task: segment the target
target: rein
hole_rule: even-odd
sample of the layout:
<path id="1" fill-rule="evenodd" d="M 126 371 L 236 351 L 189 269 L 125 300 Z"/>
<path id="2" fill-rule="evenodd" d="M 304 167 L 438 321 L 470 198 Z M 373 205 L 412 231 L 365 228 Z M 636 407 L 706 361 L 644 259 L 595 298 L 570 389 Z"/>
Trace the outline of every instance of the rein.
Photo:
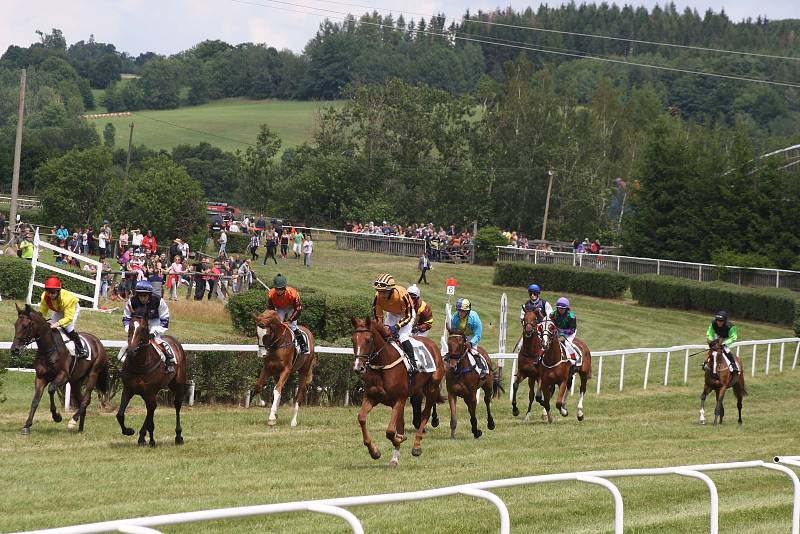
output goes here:
<path id="1" fill-rule="evenodd" d="M 366 355 L 355 355 L 358 357 L 364 357 L 364 360 L 367 367 L 373 370 L 384 370 L 393 368 L 402 362 L 404 356 L 400 355 L 395 361 L 389 364 L 373 364 L 372 361 L 380 355 L 380 354 L 389 344 L 388 342 L 382 347 L 376 351 L 375 348 L 375 341 L 374 336 L 375 334 L 372 330 L 364 328 L 354 329 L 354 333 L 367 333 L 371 334 L 370 341 L 370 352 Z"/>
<path id="2" fill-rule="evenodd" d="M 563 350 L 561 348 L 557 332 L 550 332 L 550 340 L 546 347 L 544 347 L 544 353 L 539 362 L 539 364 L 548 369 L 552 369 L 558 367 L 558 366 L 568 362 Z M 556 362 L 552 364 L 546 364 L 545 359 L 553 342 L 556 342 L 559 346 L 560 359 Z M 546 331 L 548 328 L 548 324 L 552 324 L 551 319 L 547 319 L 542 323 Z M 542 340 L 544 343 L 544 334 L 542 334 Z"/>
<path id="3" fill-rule="evenodd" d="M 146 375 L 151 373 L 162 364 L 161 359 L 157 357 L 152 365 L 146 368 L 142 365 L 134 363 L 135 357 L 142 351 L 147 349 L 150 344 L 150 336 L 148 331 L 148 335 L 136 346 L 131 349 L 133 355 L 129 358 L 126 358 L 120 373 L 135 375 Z M 147 324 L 144 318 L 135 317 L 133 318 L 143 322 L 143 326 Z M 142 326 L 138 326 L 137 328 L 142 328 Z"/>
<path id="4" fill-rule="evenodd" d="M 274 348 L 274 349 L 285 348 L 293 346 L 292 338 L 287 342 L 278 344 L 284 337 L 286 332 L 291 330 L 282 321 L 280 325 L 282 329 L 281 333 L 277 335 L 272 343 L 268 345 L 264 345 L 261 337 L 259 337 L 258 342 L 259 348 L 263 348 L 267 351 Z M 265 326 L 257 325 L 266 330 L 269 330 L 271 335 L 273 332 L 273 325 Z"/>

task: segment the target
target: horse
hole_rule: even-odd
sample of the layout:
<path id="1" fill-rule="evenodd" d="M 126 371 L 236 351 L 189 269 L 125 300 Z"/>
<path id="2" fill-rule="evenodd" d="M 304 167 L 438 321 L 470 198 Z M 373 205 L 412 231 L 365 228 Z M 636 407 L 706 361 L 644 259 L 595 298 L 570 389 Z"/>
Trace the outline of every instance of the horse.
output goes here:
<path id="1" fill-rule="evenodd" d="M 123 385 L 123 391 L 116 418 L 124 435 L 129 436 L 135 434 L 134 429 L 125 426 L 125 412 L 132 397 L 138 394 L 144 401 L 148 411 L 139 433 L 138 445 L 144 447 L 147 443 L 144 436 L 149 433 L 149 447 L 155 447 L 154 432 L 154 414 L 157 404 L 157 394 L 163 387 L 168 387 L 174 394 L 174 406 L 176 414 L 175 445 L 181 445 L 184 441 L 180 419 L 180 414 L 187 382 L 187 365 L 185 353 L 181 344 L 170 335 L 161 338 L 168 343 L 175 357 L 174 373 L 167 373 L 158 350 L 151 343 L 151 336 L 147 319 L 137 314 L 132 317 L 128 331 L 128 345 L 125 351 L 125 357 L 120 374 Z"/>
<path id="2" fill-rule="evenodd" d="M 98 338 L 90 334 L 81 334 L 91 350 L 91 360 L 71 356 L 60 335 L 41 314 L 28 305 L 21 309 L 15 304 L 18 315 L 15 325 L 15 336 L 11 346 L 12 353 L 18 354 L 34 340 L 37 344 L 37 353 L 34 364 L 36 374 L 34 395 L 28 417 L 22 430 L 22 435 L 28 435 L 45 386 L 49 387 L 51 419 L 58 424 L 63 419 L 56 407 L 54 396 L 60 386 L 69 382 L 74 396 L 79 398 L 82 385 L 84 390 L 76 411 L 68 422 L 68 429 L 74 429 L 77 424 L 79 433 L 83 431 L 86 409 L 90 403 L 93 389 L 97 387 L 100 392 L 107 393 L 109 388 L 109 378 L 106 351 Z"/>
<path id="3" fill-rule="evenodd" d="M 394 448 L 389 466 L 393 468 L 398 466 L 400 453 L 400 445 L 406 440 L 404 422 L 404 409 L 408 396 L 425 398 L 425 405 L 420 417 L 411 454 L 416 457 L 422 454 L 421 441 L 432 410 L 437 402 L 443 402 L 440 392 L 440 385 L 445 373 L 443 361 L 437 345 L 429 339 L 424 337 L 414 338 L 424 344 L 432 356 L 435 367 L 433 372 L 420 372 L 409 378 L 404 362 L 405 355 L 393 345 L 386 341 L 380 323 L 370 318 L 363 319 L 353 317 L 351 321 L 353 329 L 351 338 L 355 356 L 354 371 L 364 377 L 364 397 L 357 417 L 362 432 L 363 442 L 372 458 L 376 460 L 381 457 L 381 452 L 374 444 L 368 433 L 366 425 L 369 412 L 378 404 L 383 404 L 393 408 L 389 424 L 386 430 L 386 436 Z"/>
<path id="4" fill-rule="evenodd" d="M 520 383 L 527 378 L 529 383 L 529 402 L 526 417 L 527 421 L 530 417 L 532 404 L 534 400 L 535 388 L 541 369 L 539 365 L 539 355 L 542 344 L 540 334 L 537 329 L 538 314 L 533 310 L 528 310 L 523 317 L 523 324 L 522 345 L 518 354 L 517 363 L 517 373 L 513 382 L 512 414 L 516 417 L 520 413 L 517 407 L 517 393 Z M 546 417 L 546 412 L 543 408 L 543 417 Z"/>
<path id="5" fill-rule="evenodd" d="M 705 373 L 704 389 L 700 397 L 700 424 L 705 424 L 705 400 L 709 392 L 714 390 L 716 397 L 715 415 L 713 425 L 722 424 L 724 416 L 724 408 L 723 403 L 725 392 L 732 387 L 737 399 L 738 423 L 743 424 L 741 415 L 743 398 L 747 393 L 741 360 L 735 356 L 739 371 L 738 376 L 734 378 L 729 369 L 727 359 L 723 353 L 721 341 L 717 339 L 710 345 L 704 365 Z"/>
<path id="6" fill-rule="evenodd" d="M 477 424 L 477 419 L 475 414 L 477 402 L 476 394 L 479 388 L 483 390 L 487 413 L 487 426 L 488 430 L 494 430 L 495 426 L 490 407 L 493 394 L 494 372 L 492 361 L 485 349 L 480 346 L 476 347 L 480 357 L 484 359 L 489 371 L 485 377 L 481 378 L 478 370 L 470 365 L 468 359 L 466 338 L 462 330 L 452 330 L 448 329 L 448 352 L 443 358 L 447 371 L 445 378 L 451 417 L 450 421 L 451 439 L 455 439 L 457 423 L 456 413 L 457 405 L 457 397 L 462 397 L 469 411 L 471 427 L 474 438 L 480 438 L 482 433 Z"/>
<path id="7" fill-rule="evenodd" d="M 292 428 L 298 425 L 297 421 L 300 404 L 305 400 L 307 386 L 312 379 L 315 360 L 314 338 L 312 333 L 304 326 L 297 327 L 307 334 L 309 353 L 301 355 L 297 354 L 294 341 L 294 334 L 290 327 L 281 321 L 276 311 L 272 310 L 265 310 L 261 315 L 252 314 L 257 326 L 259 351 L 263 358 L 263 365 L 255 387 L 255 392 L 260 393 L 269 377 L 278 377 L 273 392 L 273 402 L 267 422 L 268 426 L 274 426 L 277 422 L 277 412 L 286 382 L 293 371 L 297 371 L 300 379 L 291 422 Z"/>
<path id="8" fill-rule="evenodd" d="M 550 413 L 550 399 L 554 392 L 555 385 L 559 385 L 559 394 L 556 401 L 556 407 L 564 418 L 569 414 L 566 405 L 566 393 L 572 382 L 569 359 L 563 352 L 554 322 L 547 318 L 542 324 L 542 335 L 544 346 L 544 354 L 540 363 L 540 390 L 536 400 L 545 408 L 548 422 L 552 423 L 554 419 Z M 582 365 L 576 372 L 581 377 L 580 396 L 577 407 L 577 420 L 581 422 L 584 418 L 583 404 L 588 380 L 592 378 L 591 361 L 591 354 L 585 342 L 576 338 L 572 342 L 582 353 Z M 538 398 L 543 394 L 543 399 Z"/>

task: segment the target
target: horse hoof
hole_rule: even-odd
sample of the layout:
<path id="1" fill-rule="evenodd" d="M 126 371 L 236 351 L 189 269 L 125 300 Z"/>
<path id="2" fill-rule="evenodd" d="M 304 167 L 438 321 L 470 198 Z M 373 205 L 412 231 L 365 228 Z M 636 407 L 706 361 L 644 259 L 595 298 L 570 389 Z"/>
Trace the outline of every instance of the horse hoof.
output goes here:
<path id="1" fill-rule="evenodd" d="M 176 445 L 180 445 L 184 444 L 184 440 L 182 436 L 176 436 L 175 439 L 175 443 Z"/>
<path id="2" fill-rule="evenodd" d="M 431 425 L 433 428 L 437 428 L 439 425 L 439 420 L 438 418 L 431 420 Z"/>
<path id="3" fill-rule="evenodd" d="M 515 405 L 513 408 L 512 406 L 512 415 L 516 417 L 519 416 L 520 411 L 519 410 Z"/>
<path id="4" fill-rule="evenodd" d="M 477 430 L 473 432 L 474 438 L 477 439 L 481 437 L 482 436 L 482 432 L 481 430 Z"/>
<path id="5" fill-rule="evenodd" d="M 269 427 L 270 426 L 275 426 L 277 422 L 277 420 L 275 419 L 268 419 L 267 423 Z"/>
<path id="6" fill-rule="evenodd" d="M 60 423 L 62 420 L 62 416 L 58 413 L 53 413 L 52 416 L 52 420 L 57 423 Z"/>
<path id="7" fill-rule="evenodd" d="M 578 421 L 582 421 L 584 420 L 584 416 L 582 413 L 577 415 L 577 419 Z"/>
<path id="8" fill-rule="evenodd" d="M 75 419 L 70 419 L 67 424 L 67 429 L 69 430 L 73 430 L 77 425 L 77 421 L 73 420 Z"/>
<path id="9" fill-rule="evenodd" d="M 156 442 L 154 441 L 150 441 L 149 443 L 149 447 L 151 448 L 155 448 L 156 446 Z"/>
<path id="10" fill-rule="evenodd" d="M 700 425 L 705 425 L 706 423 L 705 419 L 701 419 L 699 422 Z"/>
<path id="11" fill-rule="evenodd" d="M 21 432 L 22 435 L 29 435 L 30 433 L 30 427 L 23 427 L 22 431 Z"/>
<path id="12" fill-rule="evenodd" d="M 134 434 L 135 432 L 133 428 L 124 428 L 122 431 L 123 435 L 128 436 L 130 436 Z"/>
<path id="13" fill-rule="evenodd" d="M 495 429 L 495 424 L 494 420 L 489 420 L 487 423 L 487 427 L 490 431 Z"/>
<path id="14" fill-rule="evenodd" d="M 527 422 L 530 420 L 530 412 L 528 412 L 528 414 L 527 412 L 524 420 Z"/>
<path id="15" fill-rule="evenodd" d="M 398 466 L 399 461 L 395 459 L 392 459 L 389 464 L 389 467 L 393 469 L 396 469 Z"/>
<path id="16" fill-rule="evenodd" d="M 293 419 L 290 424 L 291 427 L 295 428 L 298 424 L 297 420 L 295 420 Z"/>
<path id="17" fill-rule="evenodd" d="M 412 448 L 412 450 L 411 452 L 413 456 L 417 457 L 421 456 L 422 452 L 422 449 L 420 448 Z"/>
<path id="18" fill-rule="evenodd" d="M 564 410 L 560 410 L 560 415 L 561 413 L 562 417 L 566 417 L 568 416 L 568 412 L 565 408 Z"/>
<path id="19" fill-rule="evenodd" d="M 146 441 L 143 440 L 139 440 L 141 441 L 138 441 L 138 446 L 141 447 L 145 447 L 147 445 Z"/>
<path id="20" fill-rule="evenodd" d="M 377 460 L 381 458 L 381 453 L 379 449 L 377 449 L 373 452 L 374 451 L 370 451 L 370 455 L 372 459 Z"/>

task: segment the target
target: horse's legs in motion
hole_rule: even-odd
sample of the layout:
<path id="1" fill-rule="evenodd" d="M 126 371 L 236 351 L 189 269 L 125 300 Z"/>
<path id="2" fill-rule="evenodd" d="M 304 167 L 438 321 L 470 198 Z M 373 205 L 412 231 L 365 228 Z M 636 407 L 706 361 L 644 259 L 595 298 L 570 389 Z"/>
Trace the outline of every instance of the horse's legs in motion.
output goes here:
<path id="1" fill-rule="evenodd" d="M 134 429 L 125 426 L 125 412 L 130 401 L 133 395 L 127 388 L 123 388 L 120 403 L 116 417 L 122 431 L 122 435 L 130 436 L 135 433 Z"/>
<path id="2" fill-rule="evenodd" d="M 412 407 L 412 414 L 413 412 L 412 421 L 413 427 L 418 430 L 420 423 L 422 406 L 421 408 L 422 400 L 421 395 L 411 395 L 410 400 Z"/>
<path id="3" fill-rule="evenodd" d="M 484 396 L 484 402 L 486 406 L 487 412 L 487 428 L 490 430 L 494 430 L 495 426 L 494 420 L 491 414 L 491 408 L 490 408 L 494 386 L 492 381 L 487 380 L 483 386 Z"/>
<path id="4" fill-rule="evenodd" d="M 398 437 L 402 437 L 403 440 L 405 440 L 404 429 L 404 413 L 402 410 L 397 421 L 396 429 L 396 433 Z M 397 467 L 399 463 L 400 455 L 400 444 L 395 444 L 392 452 L 392 456 L 390 462 L 390 467 Z"/>
<path id="5" fill-rule="evenodd" d="M 313 362 L 310 357 L 300 371 L 300 378 L 297 393 L 293 410 L 293 415 L 290 423 L 291 427 L 296 427 L 298 423 L 297 419 L 300 405 L 305 402 L 306 389 L 312 373 L 312 366 Z"/>
<path id="6" fill-rule="evenodd" d="M 59 423 L 62 421 L 62 417 L 58 411 L 55 399 L 55 394 L 60 386 L 67 382 L 67 375 L 66 371 L 62 369 L 57 375 L 55 379 L 48 385 L 48 392 L 50 399 L 50 406 L 51 416 L 54 422 Z"/>
<path id="7" fill-rule="evenodd" d="M 700 397 L 700 418 L 699 423 L 702 425 L 706 424 L 705 411 L 704 407 L 706 398 L 710 390 L 709 386 L 706 384 L 702 393 Z"/>
<path id="8" fill-rule="evenodd" d="M 528 379 L 529 387 L 529 402 L 525 418 L 526 422 L 530 419 L 530 415 L 532 410 L 532 405 L 535 399 L 535 393 L 536 383 L 535 378 L 531 377 Z"/>
<path id="9" fill-rule="evenodd" d="M 742 409 L 743 393 L 743 389 L 740 381 L 737 378 L 737 382 L 734 386 L 734 393 L 737 399 L 738 419 L 738 424 L 742 424 L 742 420 L 741 413 Z"/>
<path id="10" fill-rule="evenodd" d="M 180 421 L 180 413 L 182 406 L 183 398 L 185 390 L 185 384 L 175 384 L 174 381 L 171 388 L 174 395 L 174 406 L 176 414 L 175 441 L 176 446 L 184 443 L 184 440 L 182 436 L 182 429 Z"/>
<path id="11" fill-rule="evenodd" d="M 439 426 L 439 420 L 437 412 L 436 404 L 434 403 L 432 407 L 431 425 L 434 429 L 435 428 Z"/>
<path id="12" fill-rule="evenodd" d="M 556 402 L 556 406 L 562 416 L 564 417 L 568 416 L 568 411 L 566 407 L 566 398 L 568 389 L 568 385 L 570 381 L 568 379 L 562 381 L 559 388 L 559 394 Z"/>
<path id="13" fill-rule="evenodd" d="M 515 417 L 519 415 L 519 409 L 517 408 L 517 404 L 516 400 L 517 398 L 517 394 L 520 382 L 524 379 L 518 371 L 512 386 L 513 395 L 512 396 L 512 413 Z"/>
<path id="14" fill-rule="evenodd" d="M 46 383 L 45 379 L 36 377 L 35 382 L 35 391 L 30 410 L 29 415 L 22 430 L 22 434 L 26 435 L 30 433 L 30 428 L 36 411 L 40 402 Z"/>
<path id="15" fill-rule="evenodd" d="M 425 404 L 422 415 L 420 426 L 415 435 L 414 445 L 412 448 L 412 455 L 416 456 L 420 456 L 422 453 L 421 443 L 425 429 L 435 404 L 439 397 L 439 384 L 428 383 L 423 389 L 425 392 Z"/>
<path id="16" fill-rule="evenodd" d="M 583 403 L 587 387 L 588 378 L 586 373 L 582 372 L 580 374 L 581 380 L 579 392 L 579 400 L 577 406 L 577 417 L 578 421 L 583 421 L 584 417 Z"/>
<path id="17" fill-rule="evenodd" d="M 455 394 L 448 392 L 448 400 L 450 411 L 450 421 L 451 439 L 455 439 L 457 424 L 457 397 Z"/>
<path id="18" fill-rule="evenodd" d="M 367 417 L 369 413 L 376 404 L 366 395 L 363 398 L 361 407 L 358 414 L 358 421 L 362 431 L 363 444 L 367 447 L 371 457 L 376 460 L 380 458 L 381 454 L 379 449 L 375 446 L 368 433 L 366 425 Z"/>
<path id="19" fill-rule="evenodd" d="M 469 411 L 470 417 L 471 430 L 475 439 L 480 438 L 483 432 L 478 428 L 477 422 L 476 411 L 477 404 L 476 393 L 471 392 L 466 395 L 464 399 Z"/>
<path id="20" fill-rule="evenodd" d="M 727 385 L 723 385 L 716 393 L 717 402 L 715 409 L 715 418 L 713 424 L 715 425 L 719 422 L 721 425 L 724 414 L 723 403 L 725 393 L 727 389 Z"/>
<path id="21" fill-rule="evenodd" d="M 400 398 L 395 399 L 394 403 L 392 406 L 392 411 L 389 423 L 386 430 L 386 438 L 396 447 L 400 445 L 405 440 L 405 436 L 397 432 L 398 424 L 403 416 L 403 412 L 406 398 L 401 396 Z"/>
<path id="22" fill-rule="evenodd" d="M 78 409 L 68 423 L 68 429 L 74 428 L 75 424 L 78 423 L 78 431 L 83 433 L 86 410 L 91 401 L 91 397 L 100 373 L 100 368 L 91 370 L 84 383 L 84 393 L 81 399 Z M 73 384 L 73 389 L 76 393 L 80 392 L 80 384 Z"/>
<path id="23" fill-rule="evenodd" d="M 540 381 L 540 385 L 539 392 L 542 396 L 541 404 L 546 412 L 546 419 L 548 423 L 552 423 L 554 419 L 550 413 L 551 408 L 550 401 L 554 390 L 549 384 L 545 384 L 544 377 Z"/>
<path id="24" fill-rule="evenodd" d="M 156 393 L 151 393 L 144 396 L 144 398 L 147 410 L 147 414 L 140 430 L 138 444 L 145 447 L 146 443 L 145 435 L 149 433 L 149 443 L 150 447 L 155 447 L 156 444 L 153 436 L 154 428 L 154 414 L 156 407 Z"/>
<path id="25" fill-rule="evenodd" d="M 291 371 L 291 365 L 287 365 L 282 369 L 273 391 L 273 401 L 267 423 L 271 426 L 275 425 L 277 421 L 277 412 L 281 398 L 283 389 Z"/>

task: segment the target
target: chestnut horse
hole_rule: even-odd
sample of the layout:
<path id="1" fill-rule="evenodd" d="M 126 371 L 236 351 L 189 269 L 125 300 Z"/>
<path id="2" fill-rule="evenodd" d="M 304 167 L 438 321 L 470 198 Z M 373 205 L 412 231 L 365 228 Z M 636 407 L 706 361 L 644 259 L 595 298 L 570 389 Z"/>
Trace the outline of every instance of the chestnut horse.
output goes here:
<path id="1" fill-rule="evenodd" d="M 701 395 L 700 416 L 700 424 L 705 424 L 705 400 L 709 392 L 713 390 L 716 396 L 715 416 L 713 424 L 723 424 L 724 410 L 723 402 L 726 391 L 732 387 L 737 399 L 738 417 L 738 424 L 742 423 L 741 413 L 743 397 L 747 394 L 741 360 L 735 356 L 739 372 L 737 376 L 733 376 L 729 369 L 729 364 L 723 353 L 720 340 L 715 340 L 708 351 L 704 366 L 705 372 L 705 378 L 704 389 Z"/>
<path id="2" fill-rule="evenodd" d="M 529 402 L 526 415 L 526 421 L 530 418 L 532 404 L 534 400 L 535 388 L 541 369 L 538 355 L 542 346 L 542 341 L 537 326 L 538 315 L 533 309 L 524 313 L 523 321 L 522 345 L 518 354 L 517 365 L 517 373 L 513 381 L 512 414 L 516 417 L 520 413 L 516 402 L 519 385 L 527 378 L 529 385 Z M 543 417 L 546 417 L 546 412 L 543 408 Z"/>
<path id="3" fill-rule="evenodd" d="M 542 324 L 542 335 L 545 352 L 541 362 L 540 389 L 537 400 L 546 409 L 548 422 L 552 423 L 554 419 L 550 413 L 550 399 L 554 392 L 555 385 L 559 385 L 559 392 L 556 402 L 556 407 L 564 418 L 569 414 L 566 405 L 566 395 L 573 378 L 570 374 L 570 363 L 568 357 L 564 354 L 554 322 L 548 318 Z M 575 338 L 572 343 L 582 352 L 582 366 L 577 371 L 581 379 L 580 390 L 580 395 L 577 407 L 577 420 L 582 421 L 584 417 L 583 404 L 588 380 L 592 378 L 591 361 L 591 354 L 586 344 L 581 340 Z M 539 395 L 543 394 L 544 398 L 540 400 Z"/>
<path id="4" fill-rule="evenodd" d="M 467 350 L 466 337 L 461 330 L 448 330 L 448 352 L 443 358 L 447 372 L 445 376 L 451 417 L 450 421 L 451 439 L 455 438 L 457 423 L 456 413 L 457 407 L 457 397 L 462 397 L 469 411 L 471 427 L 474 438 L 481 438 L 482 432 L 477 426 L 476 409 L 477 401 L 476 394 L 479 388 L 483 389 L 487 413 L 487 426 L 488 430 L 494 430 L 495 424 L 491 413 L 490 406 L 493 394 L 494 371 L 492 361 L 485 349 L 480 346 L 476 347 L 479 354 L 483 359 L 488 369 L 487 375 L 481 378 L 477 369 L 470 365 Z"/>
<path id="5" fill-rule="evenodd" d="M 436 343 L 425 337 L 415 338 L 425 344 L 434 361 L 435 372 L 419 372 L 410 379 L 404 364 L 405 356 L 385 339 L 379 322 L 371 319 L 351 318 L 353 328 L 352 341 L 355 356 L 354 371 L 362 375 L 364 382 L 364 394 L 358 417 L 364 443 L 373 459 L 379 459 L 381 455 L 379 448 L 375 446 L 368 433 L 366 425 L 369 412 L 378 404 L 383 404 L 392 408 L 392 414 L 385 435 L 394 448 L 389 467 L 398 467 L 400 452 L 400 445 L 405 441 L 404 410 L 408 396 L 425 397 L 425 405 L 422 411 L 411 454 L 417 456 L 422 454 L 421 441 L 432 410 L 436 403 L 443 401 L 440 392 L 440 385 L 445 372 L 441 355 Z"/>
<path id="6" fill-rule="evenodd" d="M 267 422 L 271 427 L 277 423 L 277 412 L 286 382 L 293 371 L 297 371 L 300 379 L 296 396 L 291 426 L 296 427 L 300 404 L 305 400 L 307 386 L 312 379 L 315 360 L 314 338 L 310 331 L 304 326 L 297 326 L 308 335 L 308 353 L 301 355 L 296 354 L 294 333 L 288 325 L 281 321 L 275 310 L 266 310 L 257 316 L 253 315 L 257 325 L 259 352 L 263 359 L 263 364 L 261 372 L 255 387 L 255 392 L 260 393 L 269 377 L 278 377 L 273 392 L 273 402 Z"/>
<path id="7" fill-rule="evenodd" d="M 15 325 L 15 336 L 11 346 L 11 353 L 19 354 L 31 342 L 36 341 L 38 349 L 34 364 L 36 374 L 35 383 L 35 392 L 28 417 L 22 430 L 23 435 L 29 434 L 34 415 L 38 407 L 45 386 L 48 386 L 51 416 L 54 422 L 59 423 L 63 419 L 56 407 L 54 396 L 60 386 L 69 381 L 74 398 L 79 397 L 83 385 L 84 391 L 75 413 L 68 422 L 68 429 L 73 429 L 77 424 L 79 433 L 83 431 L 86 409 L 90 403 L 92 392 L 95 386 L 103 393 L 108 393 L 109 381 L 106 351 L 98 338 L 90 334 L 81 334 L 91 349 L 91 360 L 70 356 L 60 335 L 40 313 L 27 304 L 23 310 L 15 304 L 18 315 Z"/>
<path id="8" fill-rule="evenodd" d="M 166 373 L 166 369 L 160 355 L 152 343 L 147 319 L 136 315 L 130 321 L 128 333 L 128 345 L 120 374 L 123 385 L 123 391 L 116 418 L 124 435 L 129 436 L 134 435 L 134 429 L 125 426 L 125 411 L 133 395 L 140 395 L 146 404 L 147 414 L 139 433 L 138 446 L 146 446 L 145 434 L 149 432 L 149 446 L 155 448 L 154 431 L 154 414 L 157 404 L 157 393 L 166 386 L 174 393 L 174 406 L 176 414 L 175 444 L 180 445 L 184 442 L 180 420 L 180 414 L 187 381 L 187 364 L 185 354 L 181 344 L 171 336 L 163 336 L 163 340 L 169 344 L 175 357 L 174 373 Z"/>

